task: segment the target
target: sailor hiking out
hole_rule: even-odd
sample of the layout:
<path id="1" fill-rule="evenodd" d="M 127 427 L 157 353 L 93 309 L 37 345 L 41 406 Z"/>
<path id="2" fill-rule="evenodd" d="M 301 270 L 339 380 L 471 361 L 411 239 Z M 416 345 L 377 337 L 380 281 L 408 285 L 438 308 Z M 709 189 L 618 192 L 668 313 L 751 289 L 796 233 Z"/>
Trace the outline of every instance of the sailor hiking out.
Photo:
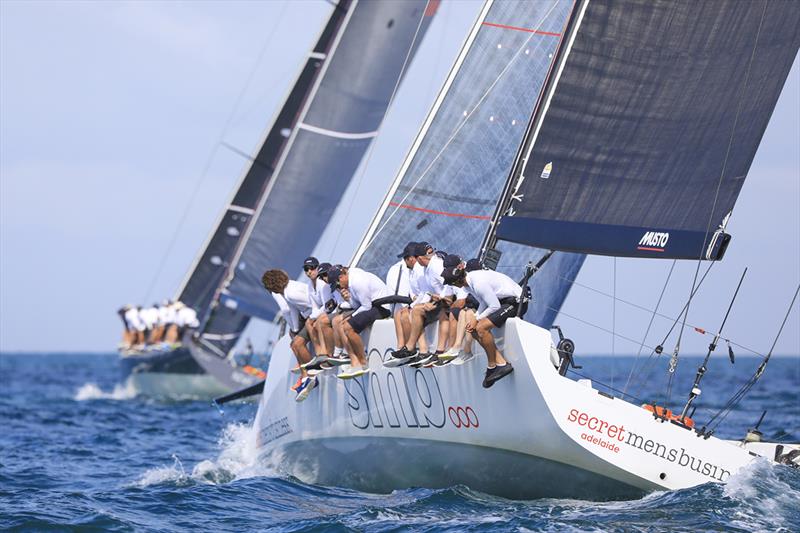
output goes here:
<path id="1" fill-rule="evenodd" d="M 464 269 L 457 267 L 444 272 L 444 282 L 455 287 L 466 288 L 479 303 L 477 314 L 466 321 L 466 330 L 476 338 L 486 352 L 488 362 L 486 374 L 483 383 L 483 388 L 489 388 L 498 380 L 513 372 L 513 367 L 505 359 L 496 346 L 491 330 L 503 326 L 508 318 L 517 316 L 519 300 L 522 296 L 522 287 L 505 274 L 488 270 L 476 270 L 468 273 Z M 527 311 L 523 303 L 522 315 Z"/>
<path id="2" fill-rule="evenodd" d="M 271 293 L 281 309 L 284 317 L 289 325 L 292 339 L 290 346 L 297 360 L 301 376 L 292 388 L 297 392 L 297 401 L 304 401 L 310 392 L 317 384 L 316 376 L 309 376 L 305 364 L 310 362 L 312 357 L 307 347 L 310 337 L 306 321 L 312 310 L 312 306 L 308 284 L 288 279 L 288 274 L 282 270 L 267 270 L 262 277 L 262 282 L 267 291 Z"/>
<path id="3" fill-rule="evenodd" d="M 349 300 L 354 310 L 353 314 L 342 321 L 342 330 L 350 349 L 351 367 L 345 369 L 338 377 L 345 379 L 359 376 L 368 372 L 368 364 L 363 341 L 360 334 L 372 325 L 376 320 L 388 318 L 390 314 L 389 310 L 380 305 L 374 304 L 378 300 L 392 295 L 385 283 L 379 278 L 373 274 L 358 268 L 335 267 L 329 271 L 329 278 L 332 287 L 339 290 L 343 297 Z"/>
<path id="4" fill-rule="evenodd" d="M 390 267 L 386 277 L 386 286 L 393 291 L 393 295 L 399 297 L 407 297 L 412 300 L 418 293 L 416 279 L 424 274 L 424 269 L 416 260 L 415 254 L 418 243 L 410 241 L 405 247 L 402 253 L 398 255 L 399 261 Z M 406 339 L 410 336 L 411 328 L 410 303 L 393 303 L 390 308 L 395 326 L 397 346 L 405 346 Z"/>

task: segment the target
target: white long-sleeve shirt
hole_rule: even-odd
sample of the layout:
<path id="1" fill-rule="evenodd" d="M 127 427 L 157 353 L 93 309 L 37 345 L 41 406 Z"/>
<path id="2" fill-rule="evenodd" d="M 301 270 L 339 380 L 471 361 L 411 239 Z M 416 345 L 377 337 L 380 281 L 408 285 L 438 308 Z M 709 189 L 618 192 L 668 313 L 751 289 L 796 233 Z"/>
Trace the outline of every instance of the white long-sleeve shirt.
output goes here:
<path id="1" fill-rule="evenodd" d="M 427 267 L 425 267 L 425 276 L 432 293 L 443 297 L 447 295 L 449 291 L 447 291 L 443 281 L 442 273 L 444 268 L 443 261 L 439 256 L 435 255 L 431 257 L 431 258 Z"/>
<path id="2" fill-rule="evenodd" d="M 332 297 L 331 292 L 330 285 L 317 277 L 314 289 L 309 288 L 309 292 L 312 303 L 312 310 L 309 316 L 309 318 L 315 319 L 325 312 L 325 303 Z M 311 287 L 311 279 L 308 280 L 309 287 Z"/>
<path id="3" fill-rule="evenodd" d="M 372 308 L 372 301 L 379 298 L 390 296 L 392 293 L 383 281 L 372 273 L 363 270 L 359 268 L 351 267 L 348 271 L 348 288 L 350 295 L 350 302 L 355 310 L 354 315 L 359 314 Z"/>
<path id="4" fill-rule="evenodd" d="M 412 270 L 407 267 L 404 260 L 402 259 L 390 268 L 387 274 L 386 281 L 386 285 L 392 294 L 402 296 L 412 296 L 411 285 L 411 276 Z M 392 304 L 392 311 L 395 312 L 399 304 Z"/>
<path id="5" fill-rule="evenodd" d="M 290 280 L 282 295 L 276 294 L 272 294 L 281 309 L 283 315 L 289 324 L 291 330 L 297 332 L 300 328 L 300 317 L 308 317 L 312 311 L 312 304 L 308 284 L 300 282 L 294 280 Z M 281 300 L 283 300 L 284 305 L 281 305 Z"/>
<path id="6" fill-rule="evenodd" d="M 466 288 L 479 302 L 478 312 L 475 318 L 479 320 L 486 317 L 501 307 L 499 300 L 505 298 L 512 297 L 519 298 L 522 293 L 522 288 L 511 278 L 506 275 L 499 272 L 488 270 L 478 270 L 466 273 Z"/>

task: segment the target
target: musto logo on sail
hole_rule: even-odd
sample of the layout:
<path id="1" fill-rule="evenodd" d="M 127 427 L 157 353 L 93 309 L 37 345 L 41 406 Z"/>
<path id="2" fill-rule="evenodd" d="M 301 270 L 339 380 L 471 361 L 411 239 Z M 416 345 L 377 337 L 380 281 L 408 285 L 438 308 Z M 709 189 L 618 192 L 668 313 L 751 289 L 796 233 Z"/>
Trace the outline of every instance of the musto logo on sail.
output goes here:
<path id="1" fill-rule="evenodd" d="M 640 240 L 637 248 L 638 250 L 651 251 L 664 252 L 666 246 L 669 239 L 669 232 L 659 232 L 647 231 Z"/>
<path id="2" fill-rule="evenodd" d="M 685 448 L 670 448 L 661 443 L 638 434 L 620 425 L 613 424 L 589 413 L 582 412 L 577 409 L 571 409 L 567 417 L 567 421 L 587 430 L 580 434 L 581 440 L 608 450 L 614 453 L 618 453 L 626 447 L 634 448 L 685 468 L 689 468 L 700 474 L 722 482 L 731 475 L 729 471 L 687 453 Z"/>

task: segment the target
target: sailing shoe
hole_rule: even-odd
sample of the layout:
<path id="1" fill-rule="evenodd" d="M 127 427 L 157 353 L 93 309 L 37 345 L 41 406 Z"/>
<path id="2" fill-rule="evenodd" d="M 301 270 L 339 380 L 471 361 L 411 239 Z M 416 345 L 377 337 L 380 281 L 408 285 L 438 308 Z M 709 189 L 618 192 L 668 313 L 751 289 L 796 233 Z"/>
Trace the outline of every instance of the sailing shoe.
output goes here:
<path id="1" fill-rule="evenodd" d="M 475 356 L 472 352 L 466 352 L 462 351 L 459 355 L 453 362 L 454 365 L 462 365 L 467 363 L 473 360 Z"/>
<path id="2" fill-rule="evenodd" d="M 369 373 L 370 371 L 368 367 L 364 366 L 354 369 L 352 375 L 353 378 L 361 376 Z"/>
<path id="3" fill-rule="evenodd" d="M 426 362 L 422 365 L 425 368 L 430 368 L 437 365 L 437 362 L 438 364 L 440 360 L 439 358 L 441 354 L 437 353 L 434 353 L 432 357 Z"/>
<path id="4" fill-rule="evenodd" d="M 497 381 L 510 374 L 514 371 L 513 366 L 509 363 L 504 364 L 506 365 L 501 366 L 497 366 L 493 368 L 487 368 L 487 369 L 483 383 L 483 387 L 488 389 Z"/>
<path id="5" fill-rule="evenodd" d="M 455 359 L 459 354 L 459 349 L 455 347 L 451 347 L 450 349 L 441 354 L 440 353 L 438 357 L 440 361 L 449 361 Z"/>
<path id="6" fill-rule="evenodd" d="M 297 381 L 291 388 L 291 390 L 296 391 L 301 385 L 303 381 L 303 379 L 301 376 Z"/>
<path id="7" fill-rule="evenodd" d="M 322 354 L 324 355 L 317 355 L 312 358 L 309 362 L 302 365 L 302 368 L 308 369 L 316 366 L 327 361 L 329 356 Z"/>
<path id="8" fill-rule="evenodd" d="M 308 396 L 313 388 L 317 386 L 317 377 L 310 377 L 305 379 L 303 384 L 298 390 L 296 398 L 296 402 L 301 402 L 308 398 Z"/>
<path id="9" fill-rule="evenodd" d="M 316 368 L 308 369 L 307 372 L 308 375 L 313 377 L 318 375 L 324 372 L 325 370 L 326 369 L 319 367 L 321 368 Z"/>
<path id="10" fill-rule="evenodd" d="M 421 367 L 435 357 L 435 354 L 426 352 L 421 353 L 414 359 L 409 363 L 411 367 L 417 368 Z"/>
<path id="11" fill-rule="evenodd" d="M 417 354 L 416 349 L 410 352 L 407 348 L 403 347 L 398 350 L 392 351 L 383 363 L 384 367 L 397 367 L 410 363 Z"/>
<path id="12" fill-rule="evenodd" d="M 358 376 L 363 375 L 367 370 L 363 367 L 352 367 L 352 365 L 342 366 L 342 371 L 337 376 L 337 378 L 345 380 L 351 379 Z"/>
<path id="13" fill-rule="evenodd" d="M 291 369 L 291 372 L 296 374 L 301 372 L 301 368 L 299 364 L 297 365 Z"/>
<path id="14" fill-rule="evenodd" d="M 349 356 L 344 355 L 340 356 L 329 356 L 326 364 L 337 366 L 345 365 L 350 363 L 350 359 Z"/>

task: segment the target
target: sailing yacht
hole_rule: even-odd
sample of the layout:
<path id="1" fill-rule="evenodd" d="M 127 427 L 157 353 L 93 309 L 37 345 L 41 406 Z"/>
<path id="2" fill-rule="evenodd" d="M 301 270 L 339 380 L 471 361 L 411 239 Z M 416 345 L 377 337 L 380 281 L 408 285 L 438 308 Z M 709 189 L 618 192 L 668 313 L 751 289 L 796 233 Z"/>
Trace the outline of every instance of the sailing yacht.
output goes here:
<path id="1" fill-rule="evenodd" d="M 571 345 L 554 341 L 550 329 L 586 254 L 677 259 L 709 264 L 720 260 L 733 241 L 725 227 L 800 44 L 800 10 L 796 5 L 772 0 L 697 3 L 642 0 L 487 0 L 394 182 L 350 263 L 382 276 L 399 249 L 408 241 L 428 241 L 449 252 L 479 254 L 487 264 L 516 278 L 526 275 L 535 295 L 525 319 L 510 318 L 496 336 L 504 356 L 514 365 L 514 373 L 487 391 L 481 388 L 483 354 L 466 364 L 429 368 L 387 368 L 381 363 L 396 346 L 393 322 L 379 319 L 365 336 L 370 373 L 346 382 L 324 372 L 316 390 L 301 404 L 290 394 L 292 357 L 285 337 L 276 345 L 254 423 L 259 460 L 305 481 L 381 492 L 412 486 L 440 487 L 463 483 L 478 490 L 511 497 L 628 498 L 654 490 L 683 488 L 709 482 L 722 482 L 759 457 L 797 467 L 800 446 L 761 442 L 756 431 L 735 443 L 714 436 L 715 429 L 765 371 L 769 353 L 757 371 L 712 420 L 693 420 L 691 404 L 698 399 L 702 369 L 684 409 L 609 393 L 590 380 L 570 376 Z M 673 371 L 678 349 L 669 357 L 660 345 L 653 350 Z"/>
<path id="2" fill-rule="evenodd" d="M 410 0 L 383 2 L 339 0 L 300 70 L 294 84 L 253 160 L 174 297 L 196 311 L 201 324 L 187 332 L 179 345 L 121 351 L 123 371 L 141 393 L 156 396 L 213 396 L 264 380 L 260 369 L 243 369 L 233 363 L 233 349 L 251 318 L 272 321 L 278 313 L 277 303 L 265 297 L 259 280 L 265 264 L 291 272 L 299 271 L 303 258 L 311 253 L 377 132 L 405 71 L 436 12 L 438 1 Z"/>

